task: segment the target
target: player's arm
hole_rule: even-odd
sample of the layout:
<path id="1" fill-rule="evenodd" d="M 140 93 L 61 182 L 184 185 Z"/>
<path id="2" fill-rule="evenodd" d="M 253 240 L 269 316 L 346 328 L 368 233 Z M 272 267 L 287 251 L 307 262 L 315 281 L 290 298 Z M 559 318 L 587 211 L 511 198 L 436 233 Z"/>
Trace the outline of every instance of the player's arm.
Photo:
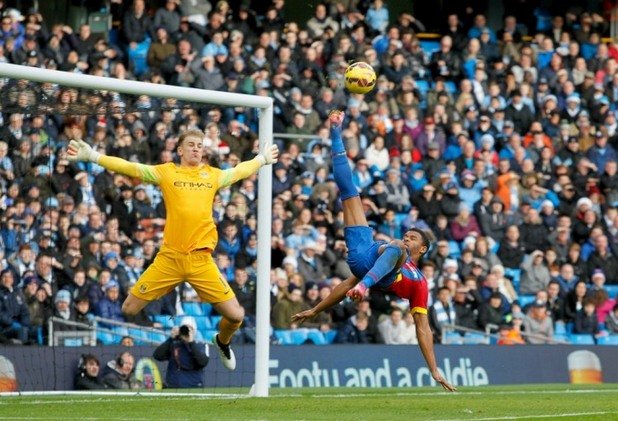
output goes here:
<path id="1" fill-rule="evenodd" d="M 248 161 L 244 161 L 232 168 L 222 171 L 219 178 L 219 188 L 230 186 L 238 181 L 248 177 L 258 171 L 262 166 L 276 163 L 278 158 L 279 152 L 277 145 L 273 145 L 267 142 L 260 153 L 254 158 Z"/>
<path id="2" fill-rule="evenodd" d="M 296 314 L 292 316 L 292 322 L 301 323 L 308 319 L 314 317 L 321 312 L 329 308 L 338 303 L 346 297 L 346 293 L 356 285 L 360 281 L 355 276 L 351 276 L 335 287 L 329 295 L 312 308 Z"/>
<path id="3" fill-rule="evenodd" d="M 425 312 L 418 310 L 413 313 L 413 317 L 415 322 L 417 336 L 419 347 L 435 381 L 439 383 L 445 390 L 453 392 L 457 390 L 454 386 L 450 385 L 442 376 L 438 370 L 434 352 L 433 339 L 433 335 L 430 328 L 429 320 L 425 310 Z"/>
<path id="4" fill-rule="evenodd" d="M 67 159 L 70 161 L 86 161 L 95 163 L 111 171 L 129 176 L 134 178 L 138 178 L 146 182 L 155 184 L 159 184 L 159 175 L 153 166 L 137 163 L 127 161 L 121 158 L 104 155 L 94 150 L 89 144 L 82 140 L 70 140 L 67 152 Z"/>

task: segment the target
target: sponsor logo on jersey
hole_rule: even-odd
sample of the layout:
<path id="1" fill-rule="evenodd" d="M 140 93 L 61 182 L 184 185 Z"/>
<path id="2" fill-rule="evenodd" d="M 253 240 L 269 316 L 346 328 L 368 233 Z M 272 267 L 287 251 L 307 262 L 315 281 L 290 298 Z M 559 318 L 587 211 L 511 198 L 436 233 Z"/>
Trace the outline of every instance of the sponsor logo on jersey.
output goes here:
<path id="1" fill-rule="evenodd" d="M 174 187 L 175 187 L 183 189 L 196 190 L 208 189 L 212 189 L 213 187 L 212 183 L 203 182 L 181 181 L 176 181 L 173 183 Z"/>

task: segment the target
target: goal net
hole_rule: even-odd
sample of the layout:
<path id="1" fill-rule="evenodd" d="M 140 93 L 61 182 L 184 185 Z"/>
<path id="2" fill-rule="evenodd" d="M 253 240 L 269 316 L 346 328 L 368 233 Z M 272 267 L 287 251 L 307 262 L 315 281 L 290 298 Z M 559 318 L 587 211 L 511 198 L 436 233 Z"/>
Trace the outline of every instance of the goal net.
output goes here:
<path id="1" fill-rule="evenodd" d="M 153 259 L 153 252 L 160 246 L 166 213 L 159 189 L 88 163 L 70 164 L 65 157 L 69 139 L 83 139 L 103 153 L 150 165 L 175 161 L 175 145 L 181 131 L 197 128 L 205 131 L 205 162 L 225 169 L 254 156 L 260 145 L 272 141 L 272 98 L 211 91 L 67 73 L 0 63 L 0 110 L 4 116 L 1 149 L 6 146 L 5 156 L 12 158 L 12 168 L 2 167 L 2 222 L 9 224 L 19 241 L 4 244 L 5 256 L 32 257 L 37 265 L 48 266 L 53 289 L 45 295 L 25 270 L 16 282 L 34 306 L 50 302 L 50 310 L 64 301 L 77 308 L 77 297 L 89 296 L 90 315 L 77 320 L 77 324 L 46 316 L 34 320 L 27 340 L 41 346 L 5 346 L 0 353 L 0 385 L 2 390 L 43 391 L 72 390 L 82 355 L 91 353 L 99 360 L 101 372 L 108 365 L 123 365 L 119 356 L 128 351 L 134 358 L 135 373 L 145 389 L 163 393 L 168 360 L 155 361 L 153 351 L 182 325 L 194 325 L 198 341 L 205 344 L 212 340 L 221 318 L 210 304 L 200 303 L 194 290 L 184 283 L 172 293 L 149 306 L 136 319 L 121 321 L 98 316 L 96 299 L 105 295 L 105 285 L 117 281 L 123 295 Z M 232 343 L 238 366 L 232 373 L 224 368 L 214 347 L 205 345 L 211 359 L 204 370 L 204 383 L 196 392 L 268 395 L 268 373 L 270 322 L 270 252 L 248 259 L 242 273 L 256 292 L 256 307 Z M 257 250 L 270 250 L 272 178 L 269 166 L 248 182 L 220 190 L 213 211 L 216 222 L 235 217 L 226 214 L 227 204 L 234 204 L 244 241 L 257 234 Z M 227 253 L 213 254 L 222 274 L 230 280 L 237 275 Z M 249 199 L 240 190 L 257 188 L 256 199 Z M 59 287 L 70 292 L 57 294 Z"/>

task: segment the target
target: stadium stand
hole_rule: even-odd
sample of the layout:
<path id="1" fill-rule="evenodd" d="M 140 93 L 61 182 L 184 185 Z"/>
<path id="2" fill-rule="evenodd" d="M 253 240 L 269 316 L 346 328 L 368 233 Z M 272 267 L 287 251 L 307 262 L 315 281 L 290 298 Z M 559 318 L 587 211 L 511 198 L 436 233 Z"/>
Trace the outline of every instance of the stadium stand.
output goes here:
<path id="1" fill-rule="evenodd" d="M 448 241 L 448 257 L 458 264 L 451 274 L 438 247 L 432 247 L 425 265 L 433 301 L 438 288 L 447 285 L 452 292 L 465 285 L 476 329 L 478 310 L 493 292 L 502 293 L 505 324 L 554 280 L 561 286 L 558 295 L 546 298 L 556 337 L 577 344 L 594 344 L 592 335 L 572 335 L 573 320 L 584 299 L 593 300 L 600 314 L 615 303 L 618 291 L 618 184 L 616 148 L 618 144 L 618 40 L 609 38 L 610 24 L 604 10 L 575 14 L 563 9 L 562 27 L 546 11 L 538 10 L 534 24 L 519 22 L 513 27 L 477 27 L 462 16 L 448 19 L 440 33 L 421 35 L 422 22 L 410 26 L 390 15 L 391 25 L 377 29 L 362 22 L 353 23 L 333 6 L 331 17 L 342 26 L 339 32 L 318 30 L 305 22 L 290 22 L 279 8 L 276 23 L 255 12 L 253 23 L 242 19 L 237 11 L 215 6 L 200 24 L 176 3 L 170 12 L 148 3 L 144 14 L 127 1 L 111 3 L 111 10 L 94 11 L 69 30 L 61 24 L 50 24 L 39 13 L 0 6 L 2 61 L 64 71 L 269 96 L 275 99 L 275 135 L 283 153 L 275 171 L 273 187 L 273 304 L 287 295 L 291 283 L 306 291 L 311 284 L 326 293 L 349 274 L 341 241 L 340 206 L 330 178 L 330 151 L 323 120 L 331 108 L 344 109 L 349 115 L 344 132 L 368 217 L 380 238 L 389 239 L 414 226 L 431 230 L 436 240 Z M 90 315 L 98 315 L 105 283 L 116 280 L 123 295 L 152 261 L 165 220 L 158 190 L 113 177 L 94 166 L 81 166 L 66 162 L 66 142 L 76 135 L 112 154 L 155 164 L 175 159 L 173 145 L 181 127 L 189 125 L 205 130 L 210 159 L 224 169 L 252 155 L 257 121 L 253 110 L 198 107 L 144 96 L 136 98 L 2 79 L 0 147 L 0 294 L 8 300 L 23 295 L 31 321 L 22 325 L 14 309 L 0 308 L 1 313 L 17 324 L 1 328 L 3 337 L 27 344 L 48 344 L 47 320 L 60 290 L 69 290 L 72 299 L 88 297 Z M 218 225 L 237 224 L 238 250 L 223 241 L 214 252 L 223 275 L 234 286 L 235 268 L 247 271 L 249 281 L 241 288 L 249 325 L 255 316 L 255 233 L 256 179 L 249 179 L 224 194 L 215 213 Z M 367 308 L 346 301 L 309 327 L 273 331 L 281 344 L 330 344 L 360 311 L 370 315 L 370 329 L 390 312 L 385 297 L 372 292 Z M 175 316 L 194 316 L 201 338 L 211 340 L 220 319 L 209 304 L 196 303 L 194 291 L 184 285 L 144 311 L 143 324 L 170 331 Z M 351 97 L 341 86 L 346 62 L 368 60 L 380 74 L 377 89 L 363 97 Z M 143 344 L 144 330 L 113 327 L 96 335 L 100 344 L 115 344 L 127 333 Z M 444 343 L 488 343 L 483 334 L 448 334 Z M 395 206 L 395 195 L 402 188 L 410 194 L 410 210 Z M 87 107 L 99 103 L 118 111 L 97 114 Z M 401 175 L 396 185 L 383 177 L 389 168 Z M 544 257 L 537 266 L 526 264 L 537 249 Z M 383 215 L 394 209 L 395 225 L 385 226 Z M 472 214 L 460 239 L 462 214 L 466 210 Z M 616 336 L 598 336 L 598 344 L 616 344 Z M 586 282 L 583 297 L 573 292 L 578 280 Z M 486 280 L 501 270 L 504 275 L 490 288 Z M 306 244 L 316 242 L 314 255 L 305 254 Z M 358 2 L 358 12 L 366 14 L 368 2 Z M 392 62 L 399 52 L 405 59 L 401 66 Z M 331 328 L 324 334 L 318 329 L 322 324 Z M 165 339 L 154 332 L 148 338 Z M 458 312 L 454 324 L 463 323 Z M 382 342 L 378 333 L 370 340 Z"/>

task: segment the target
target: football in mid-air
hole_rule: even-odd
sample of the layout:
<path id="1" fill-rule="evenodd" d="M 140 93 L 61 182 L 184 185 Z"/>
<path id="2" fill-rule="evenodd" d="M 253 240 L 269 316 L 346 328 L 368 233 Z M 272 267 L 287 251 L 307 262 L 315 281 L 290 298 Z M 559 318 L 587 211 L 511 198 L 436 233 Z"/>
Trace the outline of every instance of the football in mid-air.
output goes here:
<path id="1" fill-rule="evenodd" d="M 358 94 L 365 94 L 371 91 L 375 87 L 377 76 L 372 66 L 364 62 L 356 62 L 349 65 L 346 70 L 344 75 L 345 81 L 345 86 L 348 91 Z"/>

